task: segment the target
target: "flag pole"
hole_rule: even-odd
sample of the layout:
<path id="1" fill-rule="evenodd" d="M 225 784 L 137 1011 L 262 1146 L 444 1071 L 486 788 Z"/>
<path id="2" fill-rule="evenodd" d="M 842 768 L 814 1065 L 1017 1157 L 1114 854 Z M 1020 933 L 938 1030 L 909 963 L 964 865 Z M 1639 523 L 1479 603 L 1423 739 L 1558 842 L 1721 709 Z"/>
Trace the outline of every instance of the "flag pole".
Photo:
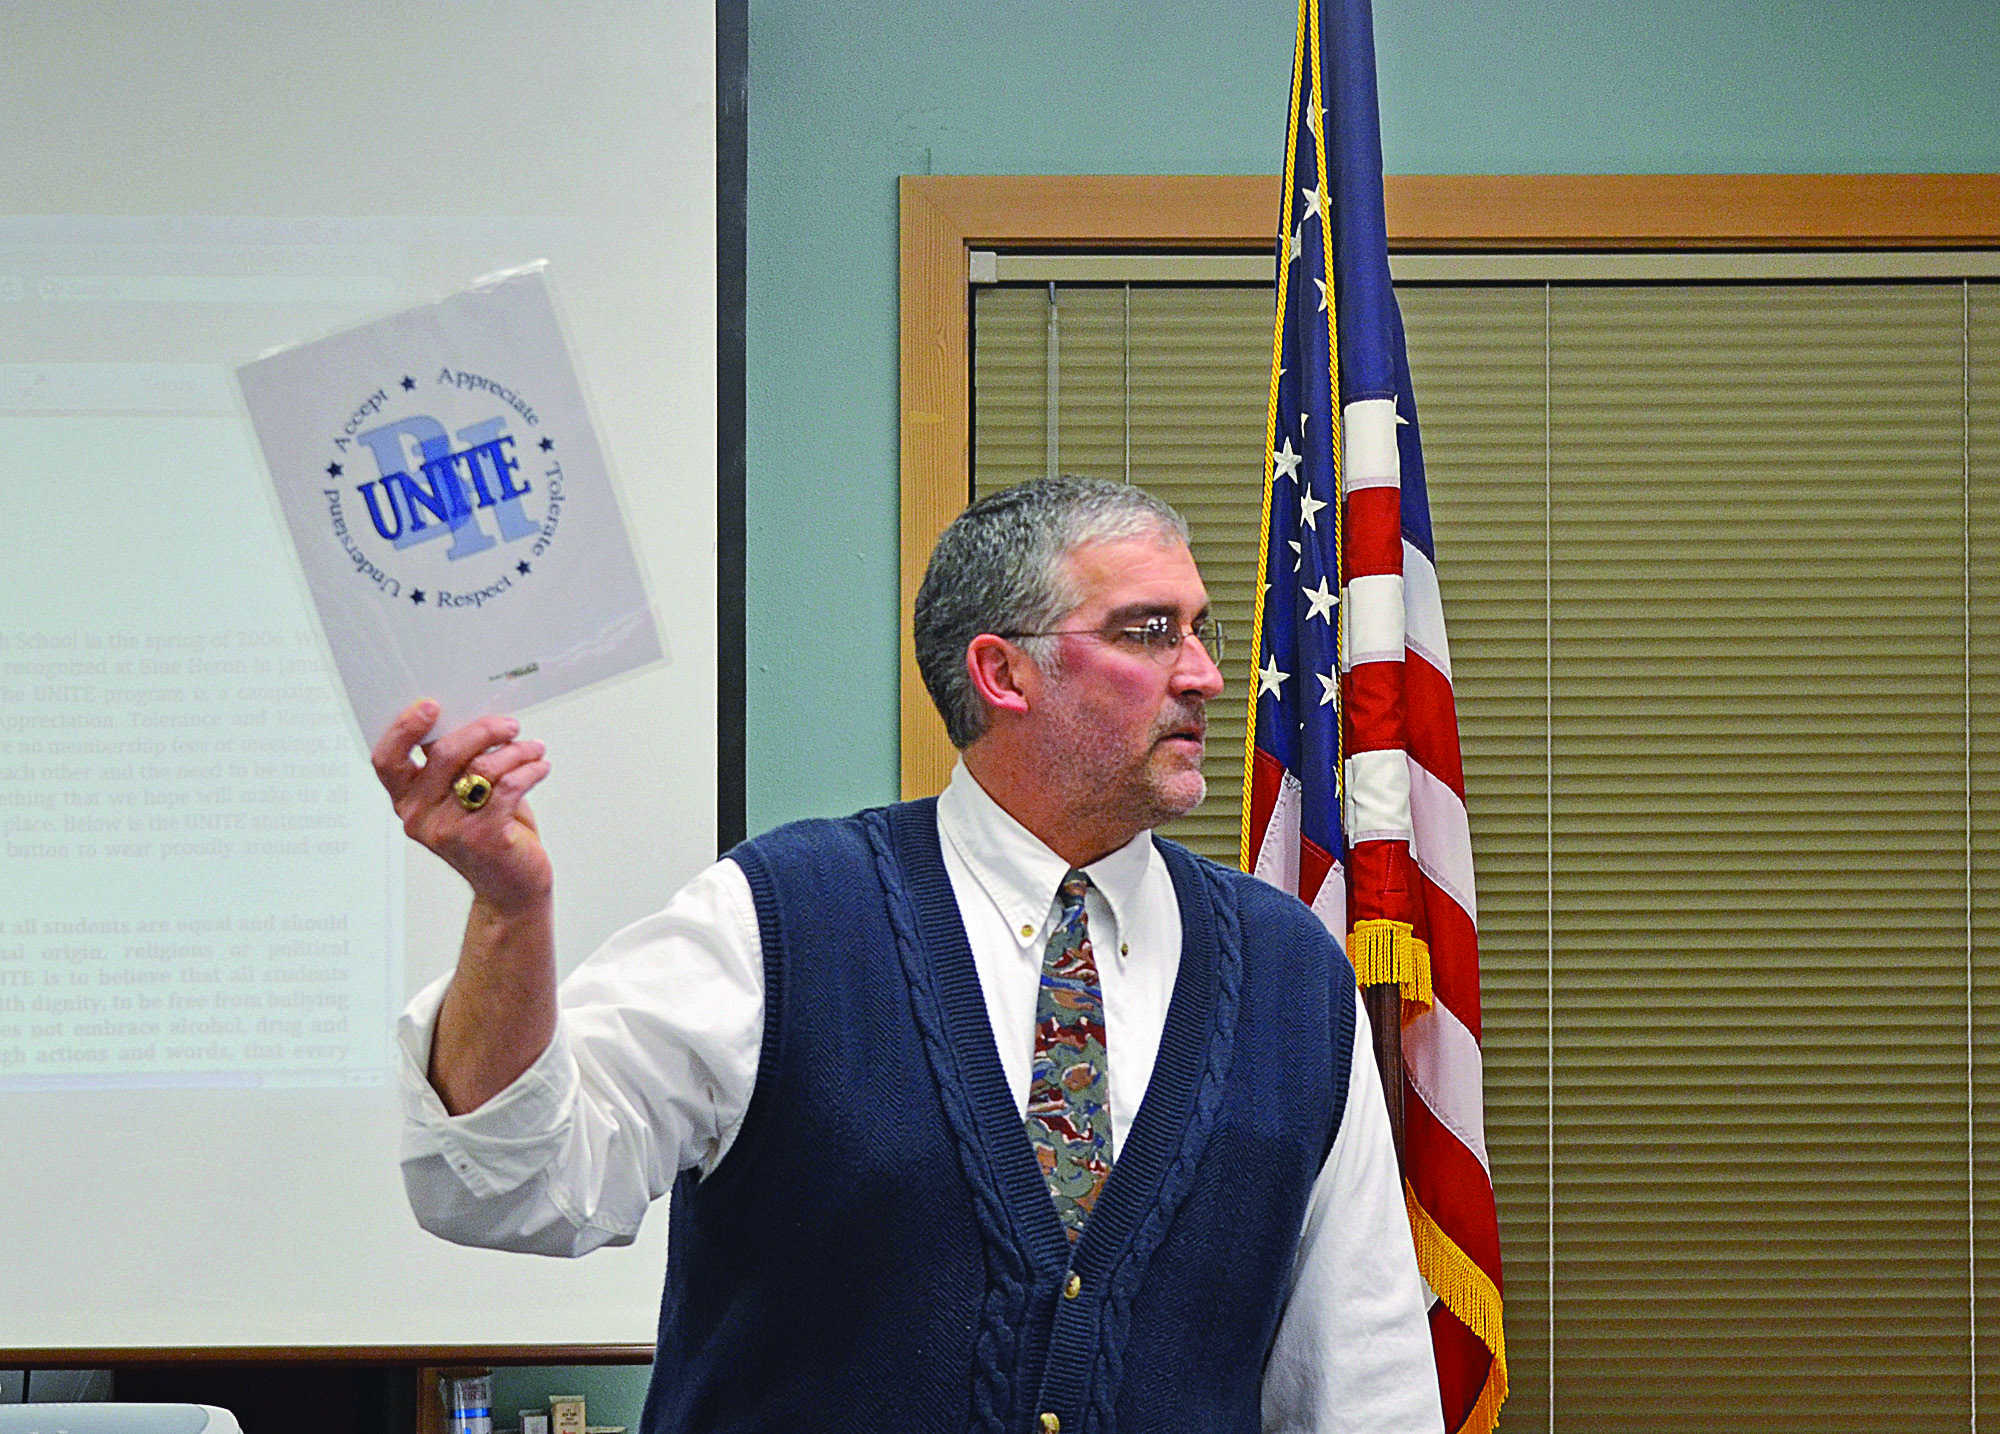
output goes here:
<path id="1" fill-rule="evenodd" d="M 1401 1024 L 1402 996 L 1400 986 L 1394 983 L 1380 983 L 1365 987 L 1365 1002 L 1373 1033 L 1374 1057 L 1379 1068 L 1393 1136 L 1399 1171 L 1406 1169 L 1404 1150 L 1405 1115 L 1403 1102 L 1404 1070 Z"/>

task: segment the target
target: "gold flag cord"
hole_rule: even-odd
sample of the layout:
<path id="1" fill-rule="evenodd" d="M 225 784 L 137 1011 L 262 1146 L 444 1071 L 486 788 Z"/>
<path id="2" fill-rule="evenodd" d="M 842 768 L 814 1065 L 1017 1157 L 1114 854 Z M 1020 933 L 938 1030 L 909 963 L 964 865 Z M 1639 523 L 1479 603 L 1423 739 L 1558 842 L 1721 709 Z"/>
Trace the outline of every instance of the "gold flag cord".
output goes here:
<path id="1" fill-rule="evenodd" d="M 1250 655 L 1253 671 L 1248 687 L 1239 848 L 1239 869 L 1252 870 L 1251 830 L 1254 814 L 1253 787 L 1260 684 L 1254 670 L 1262 652 L 1264 597 L 1267 588 L 1277 408 L 1289 274 L 1288 239 L 1292 226 L 1296 136 L 1306 38 L 1307 0 L 1300 1 L 1280 218 L 1279 252 L 1288 256 L 1277 263 L 1276 293 L 1266 430 L 1263 489 Z"/>

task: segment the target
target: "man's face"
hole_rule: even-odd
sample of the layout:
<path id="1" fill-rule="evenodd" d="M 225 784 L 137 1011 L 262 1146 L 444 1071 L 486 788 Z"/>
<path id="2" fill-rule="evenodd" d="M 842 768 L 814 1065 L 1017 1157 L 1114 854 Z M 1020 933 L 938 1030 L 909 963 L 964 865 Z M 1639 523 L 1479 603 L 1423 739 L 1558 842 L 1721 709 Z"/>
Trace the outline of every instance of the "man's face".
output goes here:
<path id="1" fill-rule="evenodd" d="M 1121 841 L 1191 809 L 1203 798 L 1204 703 L 1222 692 L 1223 678 L 1201 643 L 1190 638 L 1165 655 L 1125 637 L 1125 631 L 1162 618 L 1183 633 L 1208 616 L 1208 596 L 1187 547 L 1172 536 L 1121 539 L 1085 544 L 1066 558 L 1069 582 L 1081 601 L 1058 622 L 1061 660 L 1046 677 L 1038 715 L 1044 726 L 1050 778 L 1079 813 L 1127 831 Z"/>

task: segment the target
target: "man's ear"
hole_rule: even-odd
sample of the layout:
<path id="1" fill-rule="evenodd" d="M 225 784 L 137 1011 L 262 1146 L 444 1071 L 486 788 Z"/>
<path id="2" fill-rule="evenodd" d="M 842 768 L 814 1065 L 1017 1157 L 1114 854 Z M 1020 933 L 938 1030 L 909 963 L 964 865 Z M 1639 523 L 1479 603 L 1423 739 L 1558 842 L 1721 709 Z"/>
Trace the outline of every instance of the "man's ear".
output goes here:
<path id="1" fill-rule="evenodd" d="M 1038 686 L 1039 674 L 1032 661 L 1018 648 L 994 634 L 980 634 L 969 643 L 966 654 L 967 668 L 972 684 L 984 703 L 993 711 L 1024 714 L 1029 710 L 1031 694 Z"/>

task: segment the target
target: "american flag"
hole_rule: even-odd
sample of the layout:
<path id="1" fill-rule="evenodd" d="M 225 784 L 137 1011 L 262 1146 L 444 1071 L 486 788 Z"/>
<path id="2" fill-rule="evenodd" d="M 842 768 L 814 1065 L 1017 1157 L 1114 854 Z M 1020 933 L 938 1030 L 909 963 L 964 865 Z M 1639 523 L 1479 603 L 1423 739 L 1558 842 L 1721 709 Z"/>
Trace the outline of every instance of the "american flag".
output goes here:
<path id="1" fill-rule="evenodd" d="M 1418 429 L 1399 312 L 1389 279 L 1370 0 L 1300 0 L 1281 222 L 1265 501 L 1242 855 L 1244 868 L 1301 897 L 1345 944 L 1362 984 L 1396 983 L 1402 993 L 1403 1108 L 1405 1193 L 1420 1269 L 1434 1297 L 1429 1314 L 1447 1429 L 1490 1432 L 1507 1391 L 1496 1209 L 1484 1140 L 1476 908 L 1459 742 Z"/>

